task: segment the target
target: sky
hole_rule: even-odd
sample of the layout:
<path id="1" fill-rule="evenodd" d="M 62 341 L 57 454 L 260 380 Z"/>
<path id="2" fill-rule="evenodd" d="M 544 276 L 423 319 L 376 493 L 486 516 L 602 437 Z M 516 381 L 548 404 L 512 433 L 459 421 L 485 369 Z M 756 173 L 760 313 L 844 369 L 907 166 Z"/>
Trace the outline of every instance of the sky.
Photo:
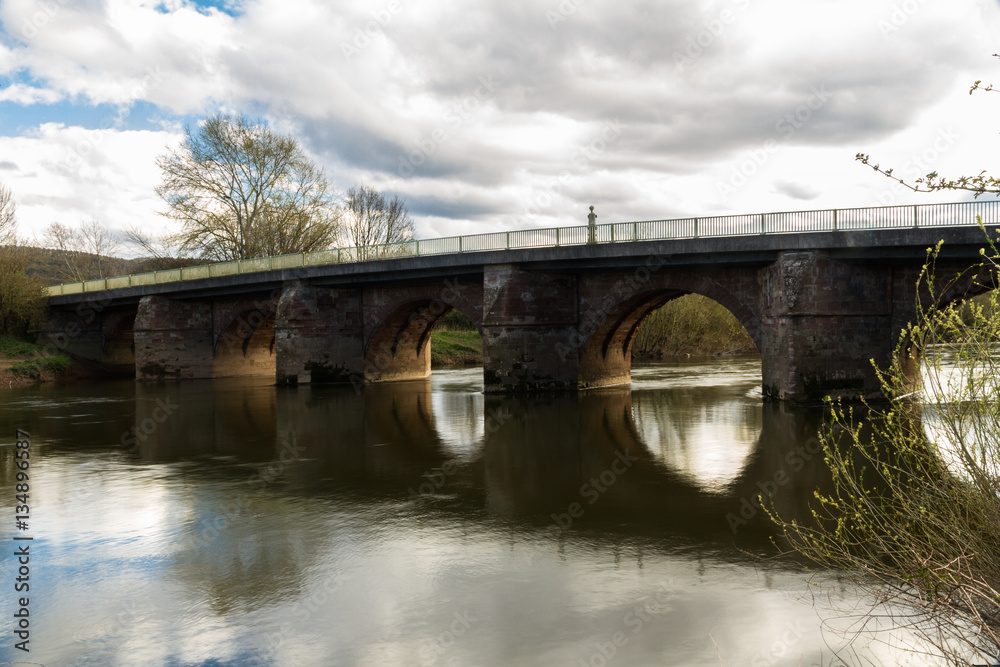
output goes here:
<path id="1" fill-rule="evenodd" d="M 592 204 L 600 223 L 682 217 L 970 200 L 964 193 L 913 194 L 854 160 L 859 152 L 911 179 L 933 171 L 955 176 L 994 170 L 1000 151 L 1000 95 L 968 92 L 974 80 L 1000 83 L 1000 0 L 676 0 L 617 2 L 605 0 L 349 0 L 0 0 L 0 179 L 17 198 L 20 236 L 30 240 L 55 220 L 71 226 L 96 219 L 116 231 L 135 224 L 155 235 L 174 230 L 154 189 L 161 179 L 154 159 L 179 143 L 185 128 L 216 112 L 246 113 L 297 139 L 339 192 L 363 182 L 405 199 L 420 238 L 585 223 Z"/>

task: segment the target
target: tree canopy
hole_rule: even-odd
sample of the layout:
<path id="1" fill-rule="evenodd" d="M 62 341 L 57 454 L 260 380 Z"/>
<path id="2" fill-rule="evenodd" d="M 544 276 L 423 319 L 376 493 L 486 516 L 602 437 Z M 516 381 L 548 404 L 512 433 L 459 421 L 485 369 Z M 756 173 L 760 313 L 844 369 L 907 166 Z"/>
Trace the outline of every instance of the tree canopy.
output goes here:
<path id="1" fill-rule="evenodd" d="M 217 114 L 207 118 L 195 131 L 187 127 L 185 139 L 179 147 L 159 157 L 156 162 L 162 172 L 162 182 L 156 191 L 168 206 L 164 215 L 181 223 L 182 230 L 169 238 L 182 249 L 207 259 L 229 260 L 316 250 L 334 245 L 339 231 L 339 212 L 324 173 L 309 160 L 295 139 L 272 132 L 263 121 L 252 120 L 244 115 Z"/>
<path id="2" fill-rule="evenodd" d="M 16 239 L 16 203 L 14 199 L 12 191 L 6 186 L 0 183 L 0 245 L 6 245 L 13 244 Z"/>
<path id="3" fill-rule="evenodd" d="M 42 286 L 40 280 L 26 274 L 31 258 L 27 248 L 18 244 L 16 232 L 16 204 L 12 191 L 0 182 L 0 333 L 11 333 L 24 334 L 32 325 L 37 325 L 44 306 Z"/>

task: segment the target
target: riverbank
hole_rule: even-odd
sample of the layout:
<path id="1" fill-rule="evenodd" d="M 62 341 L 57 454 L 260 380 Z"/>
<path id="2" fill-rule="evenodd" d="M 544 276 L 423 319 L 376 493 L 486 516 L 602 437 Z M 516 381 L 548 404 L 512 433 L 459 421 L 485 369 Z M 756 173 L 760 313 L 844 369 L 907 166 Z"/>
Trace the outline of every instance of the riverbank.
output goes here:
<path id="1" fill-rule="evenodd" d="M 476 331 L 434 331 L 431 335 L 431 364 L 433 368 L 456 366 L 466 366 L 483 365 L 483 343 L 480 334 Z"/>
<path id="2" fill-rule="evenodd" d="M 0 339 L 0 387 L 25 386 L 42 383 L 78 379 L 88 375 L 84 369 L 67 357 L 47 354 L 44 348 L 36 344 L 18 340 L 8 335 L 2 335 Z"/>

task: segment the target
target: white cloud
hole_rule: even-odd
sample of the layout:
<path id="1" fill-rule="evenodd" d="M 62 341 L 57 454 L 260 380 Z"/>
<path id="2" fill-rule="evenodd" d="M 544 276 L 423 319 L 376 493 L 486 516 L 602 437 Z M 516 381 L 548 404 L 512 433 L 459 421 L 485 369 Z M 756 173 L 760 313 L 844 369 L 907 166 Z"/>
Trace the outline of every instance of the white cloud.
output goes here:
<path id="1" fill-rule="evenodd" d="M 199 116 L 220 109 L 267 115 L 280 130 L 294 133 L 342 189 L 362 180 L 396 192 L 408 199 L 422 232 L 439 234 L 579 222 L 592 202 L 604 221 L 784 209 L 807 203 L 815 207 L 870 205 L 886 199 L 886 182 L 852 160 L 859 150 L 902 165 L 933 143 L 941 127 L 961 128 L 958 138 L 935 158 L 935 168 L 961 173 L 980 170 L 995 152 L 995 101 L 965 94 L 973 79 L 989 79 L 999 12 L 994 2 L 901 5 L 860 0 L 716 0 L 699 5 L 679 0 L 608 5 L 528 2 L 488 3 L 459 0 L 428 5 L 407 0 L 358 2 L 306 0 L 258 0 L 242 4 L 235 16 L 180 0 L 165 3 L 125 0 L 72 4 L 53 0 L 51 16 L 30 0 L 7 0 L 0 8 L 4 29 L 21 44 L 0 48 L 0 72 L 23 71 L 32 80 L 0 90 L 0 106 L 71 100 L 77 105 L 150 103 L 161 110 L 165 132 L 151 133 L 129 150 L 139 133 L 107 131 L 105 145 L 81 162 L 80 176 L 70 176 L 37 158 L 87 137 L 74 117 L 20 140 L 2 140 L 3 155 L 65 192 L 86 191 L 100 175 L 125 176 L 129 201 L 106 207 L 139 215 L 138 204 L 155 207 L 153 158 L 177 129 L 178 114 Z M 22 207 L 23 216 L 89 218 L 89 205 L 77 196 Z M 612 141 L 597 141 L 610 121 L 624 128 Z M 29 200 L 46 189 L 23 181 Z"/>
<path id="2" fill-rule="evenodd" d="M 46 123 L 29 137 L 0 137 L 0 156 L 16 156 L 16 169 L 4 171 L 3 180 L 14 191 L 18 205 L 19 233 L 25 237 L 40 236 L 47 225 L 55 221 L 73 225 L 95 218 L 117 231 L 135 223 L 157 233 L 168 230 L 166 220 L 154 212 L 161 206 L 153 190 L 160 178 L 154 160 L 176 136 L 164 132 L 104 131 Z"/>

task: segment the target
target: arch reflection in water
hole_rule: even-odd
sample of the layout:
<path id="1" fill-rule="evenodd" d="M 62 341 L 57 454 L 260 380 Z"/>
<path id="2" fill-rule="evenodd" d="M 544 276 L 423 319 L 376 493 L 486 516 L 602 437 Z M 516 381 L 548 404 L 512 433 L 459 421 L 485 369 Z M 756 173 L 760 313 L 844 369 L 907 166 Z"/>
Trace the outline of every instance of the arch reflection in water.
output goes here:
<path id="1" fill-rule="evenodd" d="M 762 576 L 733 545 L 763 547 L 770 530 L 759 512 L 733 535 L 728 517 L 783 470 L 789 476 L 774 496 L 784 512 L 797 512 L 821 477 L 813 470 L 791 466 L 787 457 L 813 435 L 818 415 L 763 407 L 729 362 L 685 375 L 678 367 L 640 371 L 634 388 L 528 398 L 483 397 L 481 381 L 464 371 L 436 373 L 432 380 L 368 386 L 276 388 L 263 383 L 220 381 L 133 386 L 127 409 L 123 385 L 107 395 L 110 407 L 75 448 L 104 444 L 82 460 L 69 438 L 38 467 L 38 490 L 68 489 L 88 475 L 101 478 L 100 494 L 80 497 L 48 516 L 54 559 L 39 628 L 73 628 L 69 635 L 51 643 L 41 661 L 59 664 L 84 656 L 84 664 L 117 664 L 129 650 L 147 664 L 249 664 L 431 664 L 431 657 L 466 664 L 578 664 L 617 631 L 631 633 L 616 659 L 623 664 L 717 664 L 715 639 L 729 664 L 751 664 L 803 618 L 802 607 L 789 598 L 802 591 L 801 576 L 777 569 Z M 818 663 L 823 647 L 817 624 L 805 623 L 792 664 Z M 149 419 L 156 425 L 131 455 L 116 444 L 120 433 Z M 77 517 L 105 515 L 111 504 L 115 523 L 97 545 Z M 143 604 L 126 624 L 116 623 L 122 597 L 107 591 L 140 591 Z M 702 414 L 708 416 L 719 455 L 697 460 Z M 470 621 L 445 654 L 433 652 L 457 615 Z M 633 610 L 665 590 L 661 605 L 635 633 Z M 167 419 L 156 421 L 163 404 L 178 406 Z"/>

